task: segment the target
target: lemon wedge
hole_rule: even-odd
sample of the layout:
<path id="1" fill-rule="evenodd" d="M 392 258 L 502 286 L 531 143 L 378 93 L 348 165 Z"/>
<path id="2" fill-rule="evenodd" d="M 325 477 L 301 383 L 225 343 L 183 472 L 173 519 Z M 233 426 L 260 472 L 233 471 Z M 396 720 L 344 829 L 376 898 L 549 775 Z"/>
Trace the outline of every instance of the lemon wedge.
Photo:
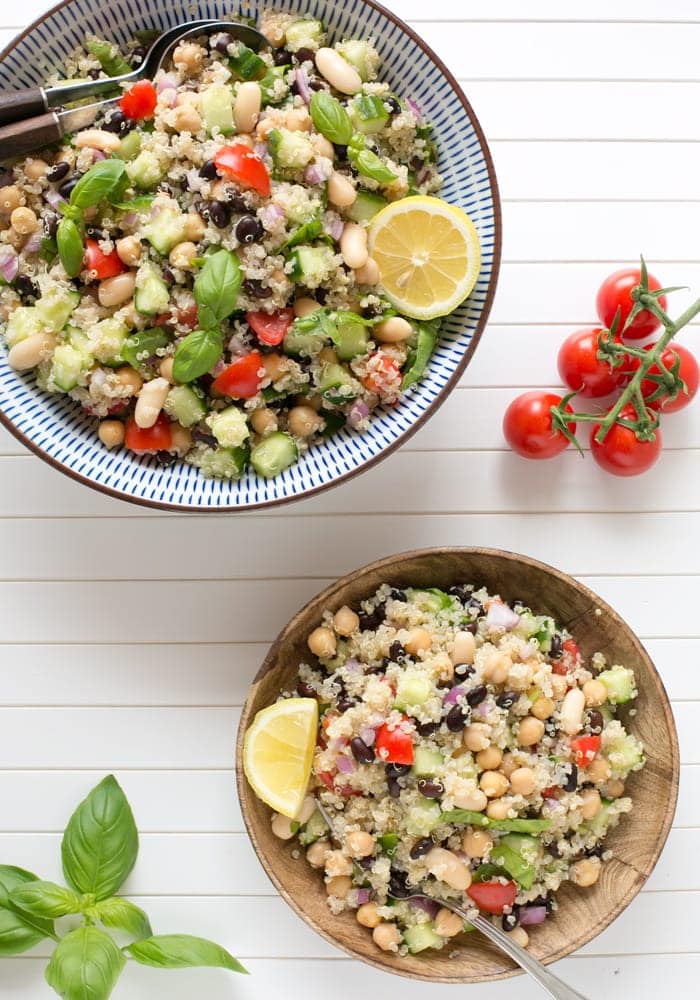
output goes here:
<path id="1" fill-rule="evenodd" d="M 470 218 L 460 209 L 437 198 L 425 196 L 413 196 L 390 203 L 371 220 L 368 237 L 370 255 L 377 262 L 381 276 L 380 283 L 389 299 L 397 310 L 412 318 L 428 320 L 446 315 L 456 308 L 473 290 L 480 270 L 481 258 L 478 234 Z"/>
<path id="2" fill-rule="evenodd" d="M 318 702 L 313 698 L 288 698 L 280 701 L 258 712 L 245 737 L 243 757 L 245 774 L 256 795 L 276 811 L 293 819 L 300 810 L 306 791 L 310 775 L 318 725 Z"/>

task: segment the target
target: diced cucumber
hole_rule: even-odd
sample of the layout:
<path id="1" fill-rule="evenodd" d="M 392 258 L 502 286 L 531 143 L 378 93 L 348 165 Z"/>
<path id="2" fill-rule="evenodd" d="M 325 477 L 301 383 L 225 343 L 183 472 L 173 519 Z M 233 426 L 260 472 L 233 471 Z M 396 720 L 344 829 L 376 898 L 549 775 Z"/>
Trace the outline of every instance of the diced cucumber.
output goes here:
<path id="1" fill-rule="evenodd" d="M 68 343 L 58 344 L 54 351 L 49 378 L 58 388 L 65 392 L 69 392 L 78 385 L 84 372 L 84 355 Z"/>
<path id="2" fill-rule="evenodd" d="M 92 367 L 94 360 L 89 339 L 87 333 L 83 330 L 74 326 L 67 326 L 65 333 L 66 342 L 81 354 L 83 361 L 83 366 L 86 370 Z"/>
<path id="3" fill-rule="evenodd" d="M 415 954 L 430 948 L 437 949 L 442 948 L 445 943 L 446 939 L 437 934 L 433 923 L 429 920 L 428 922 L 414 925 L 409 927 L 404 930 L 404 941 L 407 946 L 410 953 Z"/>
<path id="4" fill-rule="evenodd" d="M 336 315 L 335 321 L 337 329 L 337 334 L 333 339 L 338 356 L 343 362 L 367 353 L 369 336 L 367 327 L 355 313 L 339 311 Z"/>
<path id="5" fill-rule="evenodd" d="M 297 357 L 312 357 L 318 354 L 328 342 L 328 338 L 320 325 L 315 327 L 311 325 L 309 316 L 302 319 L 296 319 L 285 335 L 282 346 L 284 353 Z"/>
<path id="6" fill-rule="evenodd" d="M 444 762 L 444 758 L 440 751 L 425 747 L 417 746 L 414 752 L 414 760 L 411 771 L 417 777 L 429 777 L 435 774 L 442 766 Z"/>
<path id="7" fill-rule="evenodd" d="M 164 177 L 165 171 L 157 157 L 151 150 L 142 150 L 135 159 L 127 163 L 126 169 L 131 182 L 137 187 L 143 190 L 147 190 L 156 187 Z"/>
<path id="8" fill-rule="evenodd" d="M 494 846 L 491 853 L 491 862 L 505 869 L 517 883 L 526 889 L 531 888 L 536 878 L 536 866 L 542 855 L 543 849 L 541 842 L 536 838 L 525 834 L 509 833 L 500 839 Z"/>
<path id="9" fill-rule="evenodd" d="M 216 132 L 224 136 L 233 133 L 235 129 L 233 114 L 233 92 L 230 86 L 223 84 L 211 84 L 201 93 L 201 101 L 202 115 L 207 132 L 210 136 Z"/>
<path id="10" fill-rule="evenodd" d="M 339 52 L 357 71 L 364 83 L 375 77 L 379 66 L 379 55 L 377 51 L 368 41 L 357 39 L 351 39 L 339 43 L 336 47 Z"/>
<path id="11" fill-rule="evenodd" d="M 264 60 L 251 49 L 240 42 L 239 50 L 237 54 L 229 57 L 228 62 L 229 67 L 234 74 L 240 79 L 245 81 L 258 80 L 265 75 L 266 65 Z"/>
<path id="12" fill-rule="evenodd" d="M 35 307 L 37 315 L 44 329 L 54 333 L 60 332 L 65 326 L 80 301 L 80 292 L 53 286 L 40 298 Z"/>
<path id="13" fill-rule="evenodd" d="M 296 21 L 287 28 L 285 34 L 285 47 L 291 52 L 296 52 L 300 49 L 307 48 L 315 51 L 322 45 L 324 38 L 324 29 L 321 21 L 309 18 Z"/>
<path id="14" fill-rule="evenodd" d="M 608 699 L 611 704 L 623 704 L 635 698 L 637 694 L 635 678 L 632 670 L 620 665 L 614 665 L 598 675 L 598 680 L 604 684 L 608 692 Z"/>
<path id="15" fill-rule="evenodd" d="M 9 348 L 30 336 L 40 333 L 45 329 L 35 306 L 20 306 L 11 313 L 7 322 L 5 330 L 5 338 Z"/>
<path id="16" fill-rule="evenodd" d="M 614 816 L 613 812 L 614 800 L 601 799 L 601 807 L 595 816 L 584 824 L 586 830 L 595 835 L 596 839 L 600 839 L 606 832 Z"/>
<path id="17" fill-rule="evenodd" d="M 184 427 L 189 428 L 202 420 L 206 414 L 206 406 L 202 397 L 192 385 L 180 385 L 171 387 L 164 405 L 165 412 Z"/>
<path id="18" fill-rule="evenodd" d="M 173 247 L 184 241 L 187 222 L 186 216 L 180 212 L 177 205 L 166 204 L 144 227 L 143 232 L 145 237 L 158 252 L 164 256 L 168 255 Z"/>
<path id="19" fill-rule="evenodd" d="M 145 364 L 149 358 L 155 355 L 158 350 L 163 348 L 170 342 L 170 338 L 164 329 L 159 327 L 137 332 L 128 337 L 123 345 L 121 353 L 123 360 L 134 368 L 144 370 Z"/>
<path id="20" fill-rule="evenodd" d="M 112 366 L 121 363 L 121 352 L 129 332 L 126 325 L 112 316 L 98 322 L 88 330 L 88 339 L 90 351 L 99 362 Z"/>
<path id="21" fill-rule="evenodd" d="M 436 323 L 419 323 L 417 336 L 415 344 L 412 348 L 403 373 L 402 388 L 405 390 L 422 379 L 435 346 L 437 340 L 438 330 Z"/>
<path id="22" fill-rule="evenodd" d="M 326 400 L 337 405 L 350 401 L 357 396 L 356 384 L 349 371 L 340 364 L 327 363 L 322 366 L 318 387 L 319 392 Z"/>
<path id="23" fill-rule="evenodd" d="M 316 288 L 335 273 L 336 268 L 334 251 L 327 246 L 298 246 L 289 257 L 293 265 L 289 276 L 293 282 L 302 282 L 310 289 Z"/>
<path id="24" fill-rule="evenodd" d="M 374 134 L 382 130 L 389 118 L 389 114 L 381 98 L 375 95 L 358 94 L 349 105 L 348 112 L 355 128 L 364 134 Z"/>
<path id="25" fill-rule="evenodd" d="M 380 195 L 374 193 L 358 190 L 356 199 L 352 205 L 345 209 L 345 213 L 351 220 L 359 223 L 368 222 L 389 202 Z"/>
<path id="26" fill-rule="evenodd" d="M 428 837 L 440 823 L 442 814 L 440 806 L 435 800 L 421 799 L 412 805 L 406 814 L 406 830 L 410 837 Z"/>
<path id="27" fill-rule="evenodd" d="M 116 155 L 125 162 L 130 162 L 136 159 L 141 150 L 141 135 L 137 130 L 133 130 L 121 139 L 120 145 Z"/>
<path id="28" fill-rule="evenodd" d="M 264 76 L 260 81 L 262 102 L 262 106 L 280 104 L 287 96 L 289 92 L 289 87 L 285 79 L 286 74 L 290 68 L 290 65 L 269 67 Z"/>
<path id="29" fill-rule="evenodd" d="M 269 149 L 276 167 L 281 170 L 299 170 L 308 165 L 315 155 L 311 140 L 307 133 L 281 128 L 276 128 L 271 131 L 268 138 Z"/>
<path id="30" fill-rule="evenodd" d="M 640 769 L 645 761 L 642 744 L 633 734 L 621 731 L 620 735 L 611 741 L 605 740 L 605 754 L 616 776 L 625 777 L 631 771 Z"/>
<path id="31" fill-rule="evenodd" d="M 378 843 L 383 853 L 390 857 L 394 855 L 398 846 L 399 840 L 398 834 L 391 832 L 378 837 Z"/>
<path id="32" fill-rule="evenodd" d="M 320 812 L 315 811 L 307 822 L 302 828 L 299 833 L 298 839 L 302 846 L 307 846 L 316 841 L 325 835 L 328 829 L 327 825 Z"/>
<path id="33" fill-rule="evenodd" d="M 243 445 L 250 435 L 247 419 L 244 411 L 235 405 L 231 405 L 223 410 L 210 413 L 206 419 L 207 424 L 221 446 L 229 448 L 237 448 Z"/>
<path id="34" fill-rule="evenodd" d="M 233 479 L 239 478 L 245 471 L 249 456 L 249 450 L 244 447 L 231 449 L 219 447 L 215 449 L 207 449 L 197 456 L 197 464 L 202 471 L 204 475 Z"/>
<path id="35" fill-rule="evenodd" d="M 136 278 L 136 287 L 134 302 L 136 309 L 144 315 L 155 315 L 165 312 L 168 307 L 170 299 L 169 290 L 159 270 L 152 263 L 147 261 L 139 267 Z"/>
<path id="36" fill-rule="evenodd" d="M 452 597 L 441 590 L 437 588 L 429 588 L 422 590 L 408 588 L 406 591 L 408 601 L 422 610 L 430 613 L 434 613 L 454 607 L 454 602 Z"/>
<path id="37" fill-rule="evenodd" d="M 395 708 L 404 710 L 410 707 L 419 706 L 425 703 L 433 691 L 433 683 L 426 671 L 416 667 L 407 667 L 400 676 L 398 680 L 394 704 Z"/>
<path id="38" fill-rule="evenodd" d="M 251 452 L 250 459 L 251 463 L 258 474 L 266 478 L 271 478 L 276 476 L 295 462 L 298 456 L 296 444 L 290 435 L 282 432 L 274 432 L 255 446 Z"/>

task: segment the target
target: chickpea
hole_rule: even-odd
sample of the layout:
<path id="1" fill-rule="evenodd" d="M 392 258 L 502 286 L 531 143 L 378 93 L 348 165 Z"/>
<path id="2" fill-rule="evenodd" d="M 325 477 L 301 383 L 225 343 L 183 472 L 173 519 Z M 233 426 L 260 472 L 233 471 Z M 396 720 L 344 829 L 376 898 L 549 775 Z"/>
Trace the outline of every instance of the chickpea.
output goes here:
<path id="1" fill-rule="evenodd" d="M 185 455 L 193 448 L 193 439 L 189 430 L 178 423 L 171 423 L 171 446 L 170 450 L 174 452 L 181 458 Z"/>
<path id="2" fill-rule="evenodd" d="M 375 841 L 373 836 L 367 832 L 359 830 L 349 833 L 346 837 L 345 844 L 347 850 L 353 858 L 363 858 L 368 857 L 374 853 Z"/>
<path id="3" fill-rule="evenodd" d="M 526 948 L 529 942 L 529 936 L 525 928 L 518 926 L 507 932 L 509 937 L 522 948 Z"/>
<path id="4" fill-rule="evenodd" d="M 506 797 L 490 800 L 486 810 L 486 814 L 490 819 L 499 820 L 507 819 L 512 808 L 512 800 Z"/>
<path id="5" fill-rule="evenodd" d="M 119 447 L 123 444 L 125 437 L 125 429 L 124 425 L 120 420 L 101 420 L 98 430 L 98 437 L 107 448 L 114 448 Z"/>
<path id="6" fill-rule="evenodd" d="M 338 849 L 334 849 L 329 852 L 326 858 L 325 865 L 326 875 L 330 877 L 351 875 L 353 870 L 353 865 L 351 859 L 346 856 L 342 850 Z"/>
<path id="7" fill-rule="evenodd" d="M 117 240 L 115 245 L 118 257 L 125 264 L 130 267 L 137 265 L 140 260 L 142 252 L 142 247 L 139 239 L 134 236 L 128 236 Z"/>
<path id="8" fill-rule="evenodd" d="M 336 637 L 330 629 L 324 626 L 319 626 L 309 634 L 307 642 L 310 651 L 319 658 L 330 658 L 335 655 L 337 648 Z"/>
<path id="9" fill-rule="evenodd" d="M 278 430 L 278 423 L 276 415 L 272 410 L 265 408 L 254 410 L 250 417 L 250 422 L 254 431 L 261 436 L 264 436 Z"/>
<path id="10" fill-rule="evenodd" d="M 485 749 L 490 745 L 491 727 L 484 723 L 472 723 L 463 731 L 463 742 L 466 747 L 473 752 L 477 752 Z"/>
<path id="11" fill-rule="evenodd" d="M 183 242 L 178 244 L 170 251 L 169 258 L 169 262 L 172 267 L 179 268 L 186 270 L 191 268 L 198 252 L 194 242 Z"/>
<path id="12" fill-rule="evenodd" d="M 485 656 L 482 669 L 482 674 L 485 680 L 495 685 L 502 684 L 507 680 L 512 663 L 510 657 L 500 651 L 494 650 Z"/>
<path id="13" fill-rule="evenodd" d="M 182 42 L 175 49 L 173 53 L 173 63 L 177 69 L 186 76 L 194 75 L 200 71 L 205 53 L 203 47 L 196 43 L 192 42 Z"/>
<path id="14" fill-rule="evenodd" d="M 318 356 L 321 362 L 329 364 L 337 364 L 339 360 L 338 356 L 335 350 L 329 346 L 322 348 Z"/>
<path id="15" fill-rule="evenodd" d="M 604 786 L 602 790 L 605 797 L 612 799 L 620 798 L 624 793 L 625 789 L 624 782 L 619 779 L 610 779 Z"/>
<path id="16" fill-rule="evenodd" d="M 317 412 L 321 411 L 323 400 L 321 396 L 316 394 L 306 396 L 300 396 L 296 398 L 297 405 L 307 405 Z"/>
<path id="17" fill-rule="evenodd" d="M 199 242 L 203 237 L 206 230 L 206 225 L 203 219 L 199 213 L 192 212 L 187 215 L 185 222 L 184 235 L 188 241 Z"/>
<path id="18" fill-rule="evenodd" d="M 296 317 L 301 318 L 320 310 L 322 308 L 319 302 L 312 298 L 307 296 L 303 296 L 295 300 L 293 307 L 294 313 Z"/>
<path id="19" fill-rule="evenodd" d="M 455 666 L 466 664 L 469 665 L 473 664 L 476 650 L 476 645 L 474 635 L 467 631 L 460 631 L 455 634 L 452 648 L 450 655 L 452 662 Z"/>
<path id="20" fill-rule="evenodd" d="M 601 861 L 597 858 L 583 858 L 573 864 L 570 870 L 570 876 L 572 881 L 577 885 L 581 887 L 589 887 L 596 883 L 600 875 L 601 867 Z"/>
<path id="21" fill-rule="evenodd" d="M 409 631 L 407 639 L 403 643 L 404 647 L 412 656 L 416 656 L 419 652 L 429 650 L 432 644 L 432 635 L 426 630 L 422 628 L 414 628 Z"/>
<path id="22" fill-rule="evenodd" d="M 306 852 L 306 859 L 313 868 L 324 868 L 327 857 L 331 850 L 330 844 L 324 840 L 318 840 L 309 846 Z"/>
<path id="23" fill-rule="evenodd" d="M 434 925 L 435 932 L 439 935 L 446 938 L 454 937 L 461 933 L 464 929 L 464 922 L 460 916 L 443 906 L 438 912 L 435 918 Z"/>
<path id="24" fill-rule="evenodd" d="M 499 798 L 505 794 L 509 788 L 509 781 L 500 771 L 486 771 L 481 774 L 479 785 L 489 799 Z"/>
<path id="25" fill-rule="evenodd" d="M 597 815 L 601 808 L 602 803 L 600 794 L 597 789 L 589 788 L 584 788 L 581 793 L 582 804 L 581 807 L 581 813 L 584 820 L 590 819 Z"/>
<path id="26" fill-rule="evenodd" d="M 438 681 L 444 683 L 451 681 L 454 676 L 454 667 L 449 656 L 445 653 L 439 653 L 431 659 L 432 668 Z"/>
<path id="27" fill-rule="evenodd" d="M 333 622 L 336 633 L 344 637 L 352 635 L 359 628 L 359 616 L 349 607 L 346 604 L 335 613 Z"/>
<path id="28" fill-rule="evenodd" d="M 608 694 L 606 686 L 600 681 L 595 678 L 584 683 L 582 689 L 585 699 L 585 703 L 587 707 L 598 707 L 606 702 Z"/>
<path id="29" fill-rule="evenodd" d="M 10 217 L 10 222 L 15 231 L 21 235 L 29 235 L 37 230 L 39 226 L 39 222 L 35 213 L 32 209 L 25 207 L 18 207 L 13 210 Z"/>
<path id="30" fill-rule="evenodd" d="M 19 251 L 23 248 L 27 240 L 27 237 L 20 234 L 12 227 L 7 229 L 7 242 L 15 249 Z"/>
<path id="31" fill-rule="evenodd" d="M 454 805 L 458 808 L 479 812 L 483 811 L 487 805 L 487 797 L 481 789 L 473 787 L 472 783 L 469 781 L 466 791 L 459 791 L 453 792 Z"/>
<path id="32" fill-rule="evenodd" d="M 512 775 L 521 765 L 521 762 L 515 754 L 510 753 L 506 753 L 503 758 L 500 770 L 510 779 Z"/>
<path id="33" fill-rule="evenodd" d="M 176 102 L 177 106 L 186 105 L 194 107 L 199 110 L 201 106 L 201 95 L 195 91 L 183 91 L 178 94 Z"/>
<path id="34" fill-rule="evenodd" d="M 478 828 L 474 828 L 464 832 L 462 839 L 462 848 L 464 852 L 468 857 L 476 859 L 481 859 L 490 852 L 493 844 L 493 838 L 490 832 Z"/>
<path id="35" fill-rule="evenodd" d="M 126 366 L 115 370 L 114 375 L 123 388 L 129 390 L 129 394 L 134 395 L 138 394 L 143 384 L 141 376 L 132 367 Z"/>
<path id="36" fill-rule="evenodd" d="M 21 205 L 21 193 L 19 189 L 16 185 L 8 185 L 0 188 L 0 214 L 8 216 Z"/>
<path id="37" fill-rule="evenodd" d="M 331 877 L 326 884 L 326 891 L 328 896 L 332 896 L 341 899 L 345 899 L 352 888 L 352 878 L 348 875 Z"/>
<path id="38" fill-rule="evenodd" d="M 287 419 L 287 426 L 290 433 L 297 437 L 304 438 L 312 437 L 320 428 L 322 420 L 312 407 L 305 405 L 299 405 L 294 407 L 289 411 Z"/>
<path id="39" fill-rule="evenodd" d="M 372 335 L 373 339 L 381 343 L 399 343 L 408 339 L 414 333 L 413 328 L 409 322 L 401 317 L 397 316 L 393 316 L 377 324 L 373 328 Z M 367 264 L 368 257 L 363 264 L 357 265 L 356 270 L 360 269 Z"/>
<path id="40" fill-rule="evenodd" d="M 528 716 L 521 720 L 518 730 L 518 741 L 521 746 L 533 746 L 541 739 L 544 734 L 545 728 L 544 723 L 540 720 L 532 716 Z"/>
<path id="41" fill-rule="evenodd" d="M 557 701 L 562 700 L 564 697 L 568 688 L 568 683 L 566 677 L 561 675 L 553 674 L 550 679 L 553 694 L 553 698 Z"/>
<path id="42" fill-rule="evenodd" d="M 603 784 L 610 778 L 611 772 L 611 768 L 609 763 L 604 757 L 596 757 L 587 766 L 585 772 L 587 780 L 594 784 Z"/>
<path id="43" fill-rule="evenodd" d="M 159 375 L 172 384 L 174 384 L 173 370 L 174 360 L 174 356 L 170 356 L 163 358 L 159 365 Z"/>
<path id="44" fill-rule="evenodd" d="M 275 814 L 272 819 L 271 828 L 274 835 L 280 839 L 285 840 L 291 839 L 295 834 L 291 826 L 291 820 L 287 817 L 280 814 Z"/>
<path id="45" fill-rule="evenodd" d="M 476 758 L 477 763 L 480 768 L 485 771 L 492 771 L 498 769 L 502 761 L 503 753 L 501 749 L 492 745 L 485 749 L 478 752 Z"/>
<path id="46" fill-rule="evenodd" d="M 555 702 L 550 698 L 541 695 L 532 705 L 530 711 L 532 716 L 540 720 L 546 720 L 552 716 L 556 708 Z"/>
<path id="47" fill-rule="evenodd" d="M 183 104 L 177 106 L 172 113 L 173 126 L 179 132 L 185 132 L 196 133 L 200 131 L 202 127 L 202 119 L 200 114 L 196 108 L 189 104 Z"/>
<path id="48" fill-rule="evenodd" d="M 356 918 L 358 923 L 363 926 L 372 929 L 376 928 L 382 922 L 382 918 L 378 915 L 378 906 L 376 902 L 370 901 L 360 906 L 356 912 Z"/>
<path id="49" fill-rule="evenodd" d="M 402 939 L 401 934 L 397 927 L 394 923 L 385 922 L 381 922 L 374 928 L 372 936 L 375 943 L 381 950 L 388 951 L 397 951 Z"/>
<path id="50" fill-rule="evenodd" d="M 37 158 L 29 158 L 24 165 L 24 172 L 27 178 L 32 181 L 36 181 L 45 177 L 49 169 L 49 165 L 43 159 Z"/>
<path id="51" fill-rule="evenodd" d="M 523 766 L 515 769 L 510 775 L 510 783 L 513 793 L 524 796 L 528 796 L 534 792 L 537 782 L 535 773 L 531 768 Z"/>
<path id="52" fill-rule="evenodd" d="M 441 847 L 434 847 L 425 855 L 425 863 L 428 871 L 437 878 L 456 890 L 465 891 L 471 884 L 471 873 L 469 867 L 451 851 Z"/>
<path id="53" fill-rule="evenodd" d="M 262 363 L 266 373 L 273 383 L 280 380 L 287 374 L 289 367 L 288 359 L 279 354 L 273 353 L 263 355 Z"/>

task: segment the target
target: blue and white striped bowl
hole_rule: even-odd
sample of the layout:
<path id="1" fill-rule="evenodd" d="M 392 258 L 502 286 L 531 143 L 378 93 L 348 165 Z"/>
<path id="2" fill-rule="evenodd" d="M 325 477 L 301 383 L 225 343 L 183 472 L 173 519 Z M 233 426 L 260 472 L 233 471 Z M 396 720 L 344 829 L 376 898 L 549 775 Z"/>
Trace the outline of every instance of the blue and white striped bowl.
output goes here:
<path id="1" fill-rule="evenodd" d="M 372 36 L 383 60 L 383 76 L 400 95 L 414 98 L 434 125 L 440 151 L 440 169 L 445 181 L 441 196 L 469 213 L 478 231 L 482 250 L 482 268 L 471 298 L 444 322 L 441 338 L 423 382 L 410 390 L 395 407 L 377 412 L 364 433 L 343 430 L 312 449 L 298 463 L 272 480 L 261 479 L 251 470 L 239 481 L 205 479 L 195 468 L 181 463 L 162 469 L 153 459 L 105 450 L 95 434 L 95 421 L 67 398 L 38 392 L 31 376 L 17 374 L 8 367 L 4 348 L 0 348 L 0 419 L 14 435 L 49 463 L 82 483 L 120 498 L 153 507 L 200 511 L 247 509 L 288 502 L 333 486 L 377 462 L 406 440 L 446 397 L 469 362 L 487 318 L 495 290 L 500 257 L 501 229 L 498 191 L 490 153 L 477 120 L 460 87 L 438 58 L 410 28 L 372 0 L 195 0 L 112 0 L 102 5 L 93 0 L 64 0 L 32 25 L 0 55 L 0 90 L 42 84 L 89 32 L 125 44 L 138 29 L 162 29 L 196 18 L 219 18 L 234 15 L 253 16 L 268 6 L 321 18 L 332 38 Z"/>

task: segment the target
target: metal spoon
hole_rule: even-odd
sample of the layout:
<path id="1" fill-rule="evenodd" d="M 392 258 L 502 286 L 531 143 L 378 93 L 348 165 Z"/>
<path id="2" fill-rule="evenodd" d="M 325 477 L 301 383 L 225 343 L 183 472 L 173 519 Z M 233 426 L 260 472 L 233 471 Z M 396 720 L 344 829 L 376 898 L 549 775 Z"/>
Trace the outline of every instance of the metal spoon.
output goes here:
<path id="1" fill-rule="evenodd" d="M 507 933 L 480 914 L 475 917 L 465 909 L 449 900 L 441 899 L 417 892 L 399 896 L 389 893 L 390 897 L 397 900 L 426 899 L 439 902 L 442 906 L 457 914 L 487 937 L 533 978 L 553 1000 L 588 1000 L 584 995 L 576 991 L 552 973 L 526 950 L 516 943 Z M 335 833 L 332 816 L 316 797 L 316 804 L 318 809 L 329 828 L 332 839 L 339 844 L 339 839 Z"/>

